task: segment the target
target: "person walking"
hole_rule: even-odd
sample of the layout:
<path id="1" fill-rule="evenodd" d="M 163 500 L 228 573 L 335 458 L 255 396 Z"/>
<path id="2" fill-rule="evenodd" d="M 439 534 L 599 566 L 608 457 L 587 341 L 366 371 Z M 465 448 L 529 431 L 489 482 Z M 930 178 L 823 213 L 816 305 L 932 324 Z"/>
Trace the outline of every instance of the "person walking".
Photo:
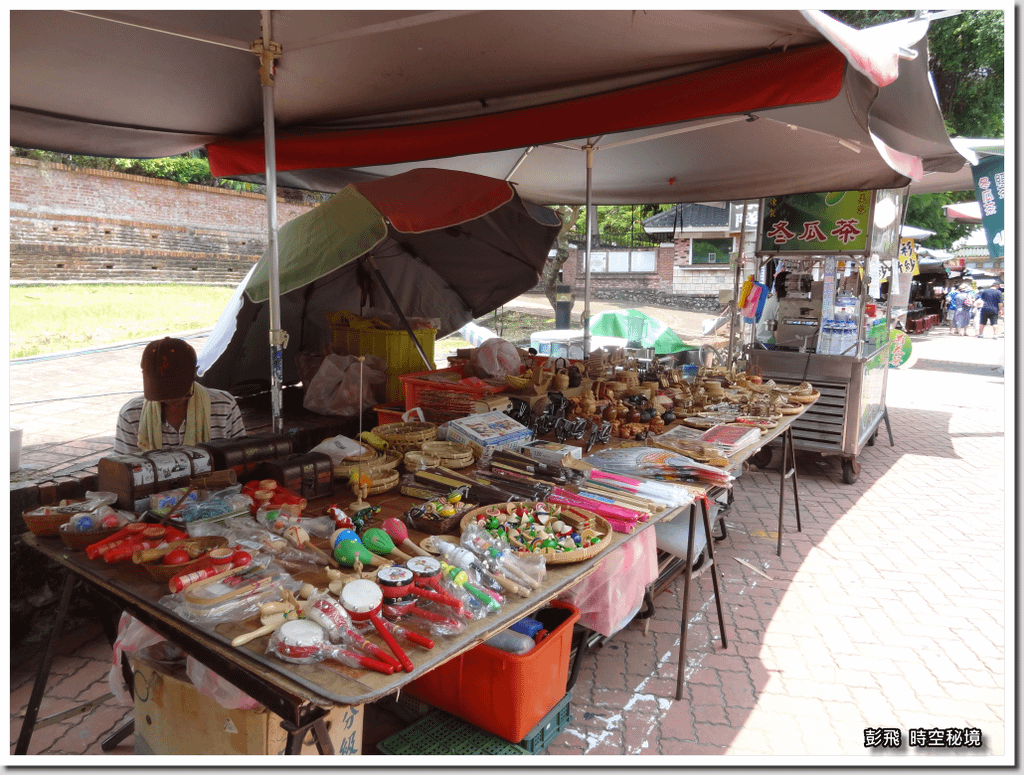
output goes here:
<path id="1" fill-rule="evenodd" d="M 973 312 L 973 308 L 969 288 L 966 284 L 962 284 L 952 292 L 949 297 L 950 325 L 952 334 L 966 336 Z"/>
<path id="2" fill-rule="evenodd" d="M 982 290 L 978 297 L 981 303 L 978 333 L 978 338 L 984 338 L 985 326 L 989 325 L 992 329 L 992 339 L 997 337 L 995 325 L 1003 314 L 1004 304 L 1003 294 L 998 287 L 992 286 Z"/>

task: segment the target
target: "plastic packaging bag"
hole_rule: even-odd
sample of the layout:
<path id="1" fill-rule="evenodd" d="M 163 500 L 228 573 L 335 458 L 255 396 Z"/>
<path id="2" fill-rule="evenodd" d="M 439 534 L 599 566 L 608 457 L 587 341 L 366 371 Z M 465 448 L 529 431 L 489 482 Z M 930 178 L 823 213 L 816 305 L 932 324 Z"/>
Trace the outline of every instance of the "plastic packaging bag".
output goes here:
<path id="1" fill-rule="evenodd" d="M 658 576 L 656 537 L 654 529 L 648 529 L 611 551 L 596 570 L 557 598 L 575 605 L 582 612 L 578 623 L 605 636 L 610 636 L 624 627 L 639 608 L 647 585 L 654 581 Z"/>
<path id="2" fill-rule="evenodd" d="M 386 379 L 387 365 L 383 359 L 375 355 L 367 355 L 361 365 L 356 356 L 344 356 L 333 354 L 327 356 L 307 388 L 303 402 L 304 408 L 317 413 L 327 415 L 356 416 L 378 403 L 374 390 L 375 385 L 382 391 Z"/>
<path id="3" fill-rule="evenodd" d="M 340 465 L 348 458 L 357 456 L 367 451 L 367 447 L 359 442 L 342 435 L 327 439 L 311 449 L 310 451 L 326 454 L 331 458 L 334 465 Z"/>
<path id="4" fill-rule="evenodd" d="M 472 354 L 470 361 L 476 374 L 483 377 L 503 377 L 508 375 L 519 376 L 521 363 L 519 352 L 515 346 L 506 340 L 496 337 L 486 341 Z"/>

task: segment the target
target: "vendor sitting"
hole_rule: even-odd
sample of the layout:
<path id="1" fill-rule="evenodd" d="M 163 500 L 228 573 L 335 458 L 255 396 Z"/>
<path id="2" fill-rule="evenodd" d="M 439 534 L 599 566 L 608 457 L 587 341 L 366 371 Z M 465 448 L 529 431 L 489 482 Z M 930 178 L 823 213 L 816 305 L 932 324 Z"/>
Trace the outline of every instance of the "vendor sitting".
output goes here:
<path id="1" fill-rule="evenodd" d="M 141 363 L 144 395 L 128 401 L 120 411 L 115 434 L 114 452 L 118 454 L 138 454 L 143 451 L 182 446 L 191 446 L 214 439 L 235 438 L 246 435 L 240 411 L 233 396 L 224 391 L 206 388 L 195 382 L 197 361 L 196 351 L 181 339 L 165 338 L 148 344 L 143 352 Z"/>

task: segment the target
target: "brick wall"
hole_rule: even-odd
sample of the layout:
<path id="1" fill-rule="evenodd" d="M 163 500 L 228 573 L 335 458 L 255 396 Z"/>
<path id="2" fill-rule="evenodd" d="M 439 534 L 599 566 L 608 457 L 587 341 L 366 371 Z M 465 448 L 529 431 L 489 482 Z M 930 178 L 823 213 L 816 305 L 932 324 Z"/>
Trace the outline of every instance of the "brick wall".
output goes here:
<path id="1" fill-rule="evenodd" d="M 236 285 L 267 247 L 266 201 L 264 195 L 191 185 L 101 170 L 78 170 L 62 165 L 10 157 L 10 280 L 12 284 L 39 282 L 162 282 Z M 313 207 L 278 199 L 278 227 Z"/>

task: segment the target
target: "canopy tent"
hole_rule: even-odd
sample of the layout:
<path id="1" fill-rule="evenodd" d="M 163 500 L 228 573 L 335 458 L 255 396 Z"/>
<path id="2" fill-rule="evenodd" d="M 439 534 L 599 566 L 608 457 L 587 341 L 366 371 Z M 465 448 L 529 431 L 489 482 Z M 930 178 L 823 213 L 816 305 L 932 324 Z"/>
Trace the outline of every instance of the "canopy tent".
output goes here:
<path id="1" fill-rule="evenodd" d="M 466 173 L 421 168 L 398 176 L 351 185 L 325 203 L 283 225 L 279 237 L 281 311 L 283 327 L 290 332 L 283 365 L 282 384 L 296 383 L 300 378 L 294 355 L 302 351 L 320 353 L 332 343 L 332 331 L 327 315 L 340 309 L 356 312 L 372 305 L 386 310 L 386 294 L 392 294 L 397 307 L 406 317 L 439 318 L 439 335 L 444 336 L 534 287 L 562 223 L 550 209 L 523 202 L 508 183 Z M 240 395 L 267 390 L 271 370 L 265 342 L 269 312 L 269 257 L 265 254 L 238 287 L 199 356 L 199 371 L 204 384 Z M 359 260 L 370 256 L 380 275 L 375 277 Z"/>
<path id="2" fill-rule="evenodd" d="M 858 32 L 814 11 L 607 10 L 430 10 L 266 11 L 271 41 L 256 47 L 276 52 L 273 78 L 277 184 L 335 192 L 349 182 L 398 173 L 423 163 L 511 180 L 525 200 L 566 205 L 584 201 L 584 146 L 598 154 L 590 201 L 611 204 L 740 199 L 812 190 L 900 187 L 927 171 L 961 169 L 964 160 L 948 141 L 927 77 L 926 20 L 908 21 Z M 262 33 L 258 11 L 150 11 L 112 12 L 22 11 L 11 12 L 11 144 L 66 152 L 140 157 L 168 155 L 208 145 L 215 174 L 264 177 L 266 160 L 259 61 L 250 48 Z"/>
<path id="3" fill-rule="evenodd" d="M 283 335 L 276 303 L 276 183 L 335 192 L 350 182 L 395 174 L 423 163 L 512 181 L 524 199 L 545 203 L 619 204 L 753 198 L 806 191 L 897 188 L 928 172 L 961 170 L 964 157 L 949 143 L 927 74 L 926 17 L 857 32 L 816 11 L 598 10 L 355 10 L 339 11 L 11 11 L 11 144 L 74 153 L 140 157 L 168 155 L 207 145 L 214 174 L 266 179 L 271 257 L 271 364 L 279 371 Z"/>

